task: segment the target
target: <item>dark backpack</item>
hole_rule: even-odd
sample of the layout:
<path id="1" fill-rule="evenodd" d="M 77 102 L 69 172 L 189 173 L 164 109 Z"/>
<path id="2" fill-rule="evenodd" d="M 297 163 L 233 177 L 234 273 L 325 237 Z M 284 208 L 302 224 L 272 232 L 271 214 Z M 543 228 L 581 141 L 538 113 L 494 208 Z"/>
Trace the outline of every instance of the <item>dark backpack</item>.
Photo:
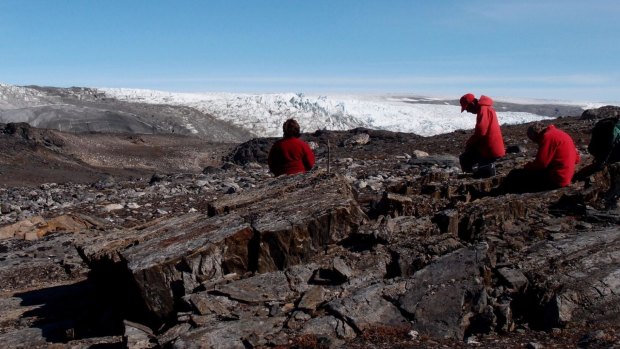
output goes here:
<path id="1" fill-rule="evenodd" d="M 615 162 L 620 161 L 620 126 L 619 117 L 613 117 L 600 120 L 594 126 L 591 133 L 591 138 L 588 147 L 588 152 L 594 156 L 596 162 L 600 164 L 612 163 Z"/>

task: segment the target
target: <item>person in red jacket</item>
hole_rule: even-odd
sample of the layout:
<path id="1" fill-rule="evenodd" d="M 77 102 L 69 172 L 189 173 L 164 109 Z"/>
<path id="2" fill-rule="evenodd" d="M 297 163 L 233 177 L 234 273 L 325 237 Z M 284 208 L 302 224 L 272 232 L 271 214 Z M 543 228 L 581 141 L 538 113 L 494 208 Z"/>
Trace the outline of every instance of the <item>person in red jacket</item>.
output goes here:
<path id="1" fill-rule="evenodd" d="M 283 129 L 284 137 L 275 143 L 270 150 L 268 157 L 268 163 L 270 171 L 276 176 L 287 174 L 291 174 L 302 173 L 312 169 L 315 163 L 315 158 L 313 152 L 307 143 L 299 139 L 300 135 L 300 127 L 296 120 L 292 119 L 287 119 L 283 125 Z"/>
<path id="2" fill-rule="evenodd" d="M 514 192 L 518 193 L 550 190 L 564 187 L 569 185 L 575 172 L 575 166 L 580 160 L 580 156 L 571 137 L 568 134 L 552 125 L 546 127 L 541 123 L 536 123 L 528 128 L 527 135 L 532 141 L 538 144 L 538 151 L 535 159 L 525 165 L 523 169 L 517 169 L 510 172 L 505 179 L 503 185 L 506 192 Z"/>
<path id="3" fill-rule="evenodd" d="M 489 97 L 482 95 L 478 100 L 473 94 L 469 93 L 464 95 L 460 98 L 461 112 L 465 111 L 477 115 L 476 123 L 474 134 L 470 137 L 466 143 L 465 152 L 461 154 L 459 158 L 462 170 L 465 172 L 473 172 L 475 176 L 484 177 L 488 177 L 495 174 L 494 162 L 505 155 L 505 149 L 502 135 L 496 113 L 493 107 L 493 100 Z M 474 167 L 479 170 L 474 171 Z"/>

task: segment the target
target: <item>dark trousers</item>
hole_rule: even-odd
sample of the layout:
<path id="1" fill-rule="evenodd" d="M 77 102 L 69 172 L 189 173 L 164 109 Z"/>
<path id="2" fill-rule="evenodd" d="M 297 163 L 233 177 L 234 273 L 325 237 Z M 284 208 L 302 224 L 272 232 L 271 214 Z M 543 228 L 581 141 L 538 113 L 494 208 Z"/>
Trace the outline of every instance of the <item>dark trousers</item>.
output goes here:
<path id="1" fill-rule="evenodd" d="M 559 186 L 551 181 L 548 172 L 544 170 L 537 171 L 521 169 L 515 169 L 510 171 L 498 189 L 499 193 L 520 193 L 537 192 L 551 190 L 559 188 Z"/>
<path id="2" fill-rule="evenodd" d="M 477 167 L 482 167 L 490 164 L 495 162 L 498 158 L 491 158 L 493 159 L 486 158 L 480 155 L 480 153 L 476 150 L 467 150 L 459 156 L 459 160 L 461 168 L 463 172 L 473 172 L 474 165 L 477 165 Z"/>

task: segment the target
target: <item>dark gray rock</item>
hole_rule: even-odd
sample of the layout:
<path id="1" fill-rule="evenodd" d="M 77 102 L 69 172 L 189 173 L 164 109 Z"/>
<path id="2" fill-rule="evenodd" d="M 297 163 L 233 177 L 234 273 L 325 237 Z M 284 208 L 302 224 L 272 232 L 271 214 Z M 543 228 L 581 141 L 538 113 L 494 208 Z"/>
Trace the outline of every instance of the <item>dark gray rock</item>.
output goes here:
<path id="1" fill-rule="evenodd" d="M 6 241 L 0 247 L 0 285 L 0 291 L 13 293 L 23 290 L 28 290 L 35 285 L 42 287 L 47 285 L 52 286 L 57 284 L 71 282 L 86 275 L 88 270 L 73 246 L 73 242 L 76 238 L 75 234 L 70 233 L 66 234 L 59 233 L 31 242 L 13 239 Z"/>
<path id="2" fill-rule="evenodd" d="M 412 158 L 407 161 L 411 165 L 421 166 L 425 167 L 436 166 L 447 168 L 456 167 L 460 167 L 459 161 L 457 157 L 452 155 L 428 155 L 430 156 L 419 158 Z"/>
<path id="3" fill-rule="evenodd" d="M 415 273 L 407 282 L 407 290 L 398 300 L 399 307 L 413 317 L 413 328 L 422 333 L 441 338 L 449 337 L 459 339 L 463 339 L 471 318 L 476 315 L 474 308 L 473 300 L 484 290 L 484 279 L 480 272 L 483 267 L 488 264 L 487 249 L 486 244 L 480 244 L 475 247 L 461 249 L 440 258 L 425 268 Z"/>
<path id="4" fill-rule="evenodd" d="M 125 330 L 124 336 L 126 345 L 128 349 L 142 349 L 153 348 L 160 347 L 151 329 L 143 325 L 125 320 L 124 322 Z"/>
<path id="5" fill-rule="evenodd" d="M 187 323 L 181 323 L 167 330 L 161 334 L 157 337 L 158 341 L 162 347 L 171 347 L 171 345 L 176 339 L 185 334 L 189 332 L 194 328 L 191 324 Z"/>
<path id="6" fill-rule="evenodd" d="M 510 287 L 516 292 L 524 292 L 528 284 L 528 279 L 520 271 L 508 268 L 500 268 L 496 271 L 508 285 Z"/>
<path id="7" fill-rule="evenodd" d="M 285 273 L 281 271 L 267 273 L 221 285 L 216 286 L 214 291 L 231 299 L 245 303 L 254 304 L 262 304 L 276 301 L 280 303 L 290 301 L 296 298 L 297 294 L 288 287 L 288 282 Z"/>
<path id="8" fill-rule="evenodd" d="M 333 267 L 333 271 L 341 278 L 347 281 L 353 277 L 354 276 L 354 272 L 352 270 L 342 258 L 338 257 L 336 257 L 332 262 Z"/>
<path id="9" fill-rule="evenodd" d="M 0 334 L 0 342 L 5 348 L 26 349 L 43 347 L 47 345 L 47 340 L 44 335 L 42 328 L 30 327 L 32 328 L 24 328 Z"/>
<path id="10" fill-rule="evenodd" d="M 315 271 L 319 266 L 313 263 L 306 263 L 308 264 L 295 265 L 290 267 L 285 270 L 286 275 L 289 283 L 289 287 L 294 291 L 301 294 L 307 291 L 312 287 L 309 283 Z"/>
<path id="11" fill-rule="evenodd" d="M 332 316 L 328 315 L 328 316 L 314 318 L 307 321 L 301 329 L 301 333 L 306 335 L 310 334 L 319 337 L 335 338 L 346 339 L 352 339 L 356 337 L 355 331 L 345 322 Z"/>
<path id="12" fill-rule="evenodd" d="M 561 239 L 541 242 L 528 248 L 523 254 L 527 257 L 522 265 L 525 272 L 529 275 L 528 279 L 537 281 L 531 286 L 547 291 L 539 293 L 543 296 L 539 299 L 540 311 L 540 326 L 547 328 L 558 327 L 574 321 L 591 321 L 616 319 L 620 322 L 620 296 L 617 291 L 620 285 L 620 229 L 614 228 L 569 234 Z"/>
<path id="13" fill-rule="evenodd" d="M 589 120 L 600 119 L 611 117 L 615 117 L 620 115 L 620 107 L 616 106 L 610 106 L 605 106 L 600 108 L 592 109 L 585 110 L 581 115 L 581 119 L 585 119 Z"/>
<path id="14" fill-rule="evenodd" d="M 240 308 L 239 302 L 235 301 L 223 296 L 214 295 L 209 292 L 198 292 L 185 296 L 184 300 L 188 302 L 200 315 L 214 315 L 221 319 L 237 319 L 240 317 L 235 312 L 235 308 Z"/>
<path id="15" fill-rule="evenodd" d="M 193 174 L 169 173 L 149 187 L 149 174 L 137 181 L 115 179 L 98 187 L 64 183 L 0 188 L 0 203 L 9 203 L 0 217 L 1 226 L 32 215 L 57 216 L 55 212 L 91 212 L 110 223 L 108 228 L 80 233 L 79 251 L 92 269 L 72 260 L 76 255 L 69 239 L 44 243 L 53 236 L 31 241 L 8 239 L 0 241 L 0 278 L 7 297 L 0 299 L 0 334 L 28 335 L 26 325 L 42 329 L 46 346 L 122 345 L 153 341 L 148 329 L 128 328 L 125 342 L 110 337 L 74 339 L 92 333 L 122 333 L 122 318 L 137 318 L 153 326 L 152 330 L 170 328 L 156 338 L 160 347 L 210 345 L 212 339 L 246 347 L 285 347 L 298 338 L 316 338 L 318 346 L 344 347 L 361 328 L 371 336 L 395 318 L 413 325 L 417 338 L 432 346 L 435 337 L 466 335 L 475 346 L 478 333 L 494 331 L 508 335 L 518 327 L 522 337 L 556 345 L 559 329 L 549 334 L 530 331 L 566 326 L 567 337 L 582 326 L 601 327 L 618 322 L 618 241 L 609 231 L 620 222 L 616 211 L 620 173 L 614 165 L 567 188 L 524 195 L 503 195 L 494 191 L 508 171 L 526 161 L 525 155 L 510 155 L 497 161 L 498 176 L 476 180 L 454 168 L 406 164 L 404 153 L 415 149 L 451 151 L 464 142 L 468 132 L 457 132 L 437 140 L 389 133 L 370 133 L 373 141 L 364 146 L 332 147 L 332 173 L 344 173 L 347 177 L 331 176 L 318 172 L 274 178 L 256 163 L 240 166 L 212 161 L 213 173 L 198 174 L 205 162 Z M 325 143 L 340 144 L 354 132 L 317 132 L 317 165 L 325 168 Z M 562 119 L 558 121 L 573 137 L 582 151 L 591 122 Z M 100 293 L 82 290 L 69 296 L 65 293 L 88 273 Z M 488 256 L 472 262 L 470 243 L 487 242 Z M 614 344 L 593 332 L 583 344 L 604 347 Z M 274 318 L 275 333 L 254 323 Z M 247 236 L 238 232 L 224 233 L 238 224 L 247 228 Z M 108 212 L 100 209 L 113 202 L 125 208 Z M 151 310 L 157 321 L 143 316 L 141 306 Z M 523 141 L 506 125 L 511 142 Z M 242 335 L 247 323 L 257 329 Z M 151 142 L 147 137 L 135 137 L 137 143 Z M 235 193 L 223 195 L 230 187 L 241 188 Z M 48 297 L 50 293 L 63 293 L 65 298 Z M 352 191 L 350 184 L 357 183 L 360 192 Z M 28 130 L 25 138 L 39 137 Z M 42 336 L 31 332 L 35 343 Z M 45 295 L 43 300 L 26 299 Z"/>
<path id="16" fill-rule="evenodd" d="M 341 319 L 343 319 L 357 331 L 362 332 L 368 329 L 380 326 L 402 328 L 407 328 L 409 324 L 397 307 L 383 297 L 384 286 L 381 284 L 377 284 L 358 290 L 346 298 L 334 300 L 327 304 L 327 309 Z"/>
<path id="17" fill-rule="evenodd" d="M 282 328 L 285 318 L 277 317 L 269 318 L 249 318 L 242 321 L 214 322 L 206 326 L 195 329 L 179 336 L 172 343 L 172 348 L 177 349 L 184 349 L 197 348 L 199 342 L 199 347 L 215 349 L 246 349 L 248 344 L 252 347 L 261 346 L 265 346 Z"/>

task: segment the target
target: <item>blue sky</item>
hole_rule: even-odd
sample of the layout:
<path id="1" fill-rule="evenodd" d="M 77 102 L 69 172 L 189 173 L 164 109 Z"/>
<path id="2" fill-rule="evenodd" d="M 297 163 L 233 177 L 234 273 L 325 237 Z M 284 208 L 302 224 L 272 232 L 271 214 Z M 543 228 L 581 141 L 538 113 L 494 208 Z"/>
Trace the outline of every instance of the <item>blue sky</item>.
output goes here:
<path id="1" fill-rule="evenodd" d="M 21 85 L 31 84 L 57 86 L 122 87 L 183 91 L 279 92 L 398 93 L 457 96 L 469 91 L 494 96 L 562 99 L 580 101 L 620 101 L 620 1 L 614 0 L 507 0 L 503 1 L 353 0 L 245 0 L 198 1 L 180 0 L 0 0 L 0 82 Z"/>

